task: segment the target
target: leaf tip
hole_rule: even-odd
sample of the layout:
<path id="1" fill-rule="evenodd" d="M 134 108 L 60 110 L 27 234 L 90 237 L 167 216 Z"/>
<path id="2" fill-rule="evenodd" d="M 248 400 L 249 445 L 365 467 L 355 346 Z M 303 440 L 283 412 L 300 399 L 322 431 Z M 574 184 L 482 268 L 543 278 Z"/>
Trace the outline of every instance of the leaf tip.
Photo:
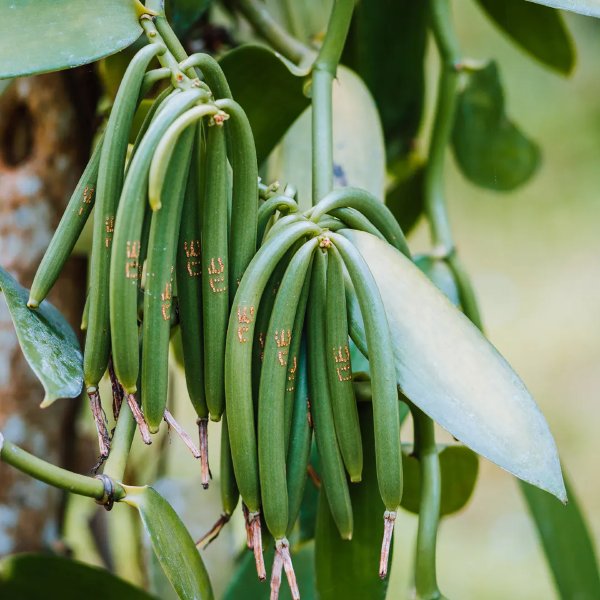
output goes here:
<path id="1" fill-rule="evenodd" d="M 46 394 L 43 400 L 40 404 L 40 408 L 44 409 L 48 407 L 54 403 L 57 398 L 51 395 Z"/>

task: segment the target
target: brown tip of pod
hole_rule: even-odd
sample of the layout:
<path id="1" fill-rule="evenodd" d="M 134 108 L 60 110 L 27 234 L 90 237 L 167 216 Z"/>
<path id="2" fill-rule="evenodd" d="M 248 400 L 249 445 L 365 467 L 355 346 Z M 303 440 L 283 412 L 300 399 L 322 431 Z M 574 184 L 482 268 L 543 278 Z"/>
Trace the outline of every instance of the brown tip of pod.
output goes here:
<path id="1" fill-rule="evenodd" d="M 141 409 L 138 404 L 135 394 L 127 393 L 126 396 L 127 402 L 130 409 L 138 426 L 139 431 L 143 441 L 146 445 L 150 445 L 152 443 L 148 426 L 145 420 Z"/>
<path id="2" fill-rule="evenodd" d="M 272 567 L 271 577 L 270 584 L 270 600 L 278 600 L 281 583 L 282 579 L 283 561 L 282 557 L 278 550 L 276 550 Z"/>
<path id="3" fill-rule="evenodd" d="M 262 581 L 266 580 L 266 571 L 264 561 L 262 543 L 262 537 L 260 516 L 260 512 L 252 512 L 248 514 L 248 525 L 251 533 L 252 547 L 254 554 L 258 578 Z"/>
<path id="4" fill-rule="evenodd" d="M 165 409 L 163 417 L 170 430 L 172 428 L 178 436 L 184 443 L 190 451 L 194 457 L 194 458 L 199 459 L 201 455 L 200 452 L 190 437 L 180 424 L 176 420 L 170 412 L 166 409 Z"/>
<path id="5" fill-rule="evenodd" d="M 196 546 L 199 547 L 201 546 L 205 549 L 218 537 L 221 531 L 224 527 L 229 521 L 231 517 L 229 514 L 222 513 L 219 518 L 208 532 L 201 538 L 196 542 Z"/>
<path id="6" fill-rule="evenodd" d="M 384 513 L 384 531 L 381 550 L 379 573 L 380 578 L 383 579 L 387 576 L 388 569 L 389 555 L 395 522 L 397 514 L 396 511 L 390 511 L 386 510 Z"/>
<path id="7" fill-rule="evenodd" d="M 208 453 L 208 418 L 199 418 L 197 421 L 199 436 L 200 454 L 201 472 L 201 481 L 203 489 L 208 489 L 211 477 Z"/>
<path id="8" fill-rule="evenodd" d="M 100 455 L 100 463 L 95 467 L 95 471 L 109 455 L 110 447 L 110 439 L 106 415 L 102 407 L 99 391 L 97 387 L 93 386 L 89 386 L 86 390 L 89 400 L 90 406 L 97 432 Z"/>
<path id="9" fill-rule="evenodd" d="M 245 503 L 242 502 L 242 509 L 244 518 L 244 522 L 246 531 L 246 536 L 247 548 L 251 550 L 253 549 L 253 545 L 252 530 L 249 520 L 249 511 Z"/>
<path id="10" fill-rule="evenodd" d="M 293 566 L 289 549 L 289 541 L 285 538 L 276 541 L 276 556 L 280 554 L 283 565 L 283 568 L 285 572 L 292 597 L 293 600 L 300 600 L 300 595 L 294 569 Z"/>

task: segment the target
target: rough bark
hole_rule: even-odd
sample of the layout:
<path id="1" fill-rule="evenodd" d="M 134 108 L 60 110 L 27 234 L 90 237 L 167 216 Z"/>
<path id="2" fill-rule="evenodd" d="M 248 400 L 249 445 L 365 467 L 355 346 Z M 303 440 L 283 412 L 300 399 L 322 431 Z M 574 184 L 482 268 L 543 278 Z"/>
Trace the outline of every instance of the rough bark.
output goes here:
<path id="1" fill-rule="evenodd" d="M 0 264 L 15 275 L 22 284 L 29 286 L 36 269 L 83 167 L 81 135 L 88 136 L 81 129 L 64 76 L 59 74 L 17 79 L 0 98 Z M 58 401 L 48 409 L 40 410 L 39 404 L 43 396 L 42 388 L 23 357 L 4 301 L 0 294 L 0 429 L 7 439 L 19 444 L 31 452 L 57 464 L 65 464 L 66 450 L 72 442 L 66 434 L 77 400 Z M 59 520 L 63 498 L 59 492 L 0 463 L 0 555 L 11 552 L 37 550 L 49 546 L 58 538 Z M 72 258 L 49 298 L 65 315 L 74 327 L 78 327 L 84 298 L 85 260 Z"/>

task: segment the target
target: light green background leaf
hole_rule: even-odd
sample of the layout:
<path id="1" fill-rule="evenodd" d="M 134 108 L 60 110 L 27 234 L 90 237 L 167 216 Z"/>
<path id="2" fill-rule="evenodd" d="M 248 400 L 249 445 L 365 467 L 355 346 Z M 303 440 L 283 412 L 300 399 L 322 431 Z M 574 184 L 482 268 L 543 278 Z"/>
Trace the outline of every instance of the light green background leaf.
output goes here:
<path id="1" fill-rule="evenodd" d="M 475 184 L 488 188 L 501 191 L 509 191 L 525 183 L 535 173 L 540 161 L 540 152 L 538 146 L 524 135 L 506 115 L 504 97 L 497 66 L 494 62 L 490 62 L 483 68 L 472 71 L 468 74 L 467 85 L 458 97 L 454 129 L 452 139 L 454 154 L 458 164 L 464 175 Z"/>
<path id="2" fill-rule="evenodd" d="M 413 263 L 390 245 L 367 233 L 344 229 L 344 234 L 354 243 L 368 264 L 381 294 L 391 330 L 398 383 L 405 395 L 434 420 L 470 448 L 518 477 L 552 493 L 564 501 L 566 497 L 556 445 L 544 417 L 523 383 L 503 357 L 481 333 L 427 278 Z"/>
<path id="3" fill-rule="evenodd" d="M 4 296 L 13 321 L 19 342 L 26 359 L 45 389 L 45 396 L 41 406 L 46 407 L 59 398 L 72 398 L 80 395 L 83 384 L 82 354 L 77 336 L 59 311 L 47 301 L 43 302 L 37 310 L 27 309 L 28 292 L 6 271 L 0 267 L 0 289 L 4 292 Z"/>
<path id="4" fill-rule="evenodd" d="M 455 513 L 464 507 L 472 495 L 477 478 L 478 470 L 478 456 L 465 446 L 445 446 L 440 451 L 439 456 L 441 476 L 441 492 L 440 515 L 445 516 Z M 418 515 L 420 504 L 420 468 L 418 460 L 414 457 L 403 454 L 404 490 L 401 504 L 403 508 Z"/>
<path id="5" fill-rule="evenodd" d="M 575 53 L 571 38 L 560 13 L 550 8 L 529 3 L 519 0 L 477 0 L 492 21 L 528 53 L 549 67 L 565 75 L 570 73 L 575 63 Z"/>
<path id="6" fill-rule="evenodd" d="M 354 186 L 365 189 L 383 201 L 385 189 L 385 150 L 382 130 L 377 109 L 369 92 L 364 83 L 354 72 L 342 66 L 338 68 L 338 73 L 333 85 L 333 131 L 334 187 Z M 268 180 L 278 179 L 283 183 L 293 183 L 298 190 L 298 197 L 301 210 L 306 210 L 312 205 L 311 138 L 311 109 L 307 108 L 296 121 L 287 133 L 280 144 L 269 158 L 267 169 Z"/>
<path id="7" fill-rule="evenodd" d="M 86 64 L 123 49 L 135 41 L 142 32 L 134 0 L 39 0 L 0 0 L 0 38 L 4 49 L 0 53 L 0 78 L 5 78 L 64 69 Z"/>
<path id="8" fill-rule="evenodd" d="M 208 574 L 198 550 L 188 531 L 170 504 L 151 487 L 135 487 L 125 486 L 126 494 L 124 502 L 138 509 L 141 519 L 148 534 L 155 554 L 169 580 L 182 600 L 212 600 L 214 596 Z"/>
<path id="9" fill-rule="evenodd" d="M 597 560 L 591 537 L 569 481 L 565 478 L 570 503 L 564 506 L 549 494 L 523 482 L 519 482 L 520 486 L 538 530 L 543 547 L 561 597 L 565 600 L 576 599 L 589 600 L 600 598 L 600 577 Z"/>

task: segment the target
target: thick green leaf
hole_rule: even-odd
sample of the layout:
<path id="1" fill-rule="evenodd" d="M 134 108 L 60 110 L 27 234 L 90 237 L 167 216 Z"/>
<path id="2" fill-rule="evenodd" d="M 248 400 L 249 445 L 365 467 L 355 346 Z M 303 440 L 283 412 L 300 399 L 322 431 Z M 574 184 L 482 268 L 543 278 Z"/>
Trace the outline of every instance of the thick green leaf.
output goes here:
<path id="1" fill-rule="evenodd" d="M 526 182 L 535 173 L 540 161 L 540 152 L 538 146 L 530 140 L 510 121 L 505 112 L 505 105 L 503 92 L 496 63 L 490 62 L 483 68 L 474 70 L 469 73 L 465 89 L 459 94 L 454 128 L 452 140 L 455 157 L 464 175 L 477 185 L 495 190 L 506 191 L 511 190 Z"/>
<path id="2" fill-rule="evenodd" d="M 259 165 L 263 162 L 291 125 L 308 105 L 309 101 L 303 92 L 304 80 L 299 71 L 294 71 L 290 64 L 267 47 L 251 44 L 247 44 L 229 52 L 219 61 L 228 80 L 233 96 L 246 112 L 251 125 L 255 140 Z"/>
<path id="3" fill-rule="evenodd" d="M 47 301 L 43 302 L 37 310 L 27 309 L 28 292 L 6 271 L 0 266 L 0 289 L 2 290 L 13 321 L 20 345 L 27 361 L 44 387 L 45 396 L 41 406 L 46 407 L 59 398 L 72 398 L 80 395 L 83 385 L 83 373 L 82 354 L 77 336 L 59 311 Z"/>
<path id="4" fill-rule="evenodd" d="M 260 582 L 256 575 L 255 561 L 252 552 L 244 551 L 241 559 L 231 578 L 222 600 L 270 600 L 270 588 L 268 583 Z M 317 598 L 314 586 L 315 577 L 314 572 L 314 542 L 306 542 L 297 547 L 292 548 L 292 559 L 302 600 L 316 600 Z M 270 572 L 274 556 L 273 544 L 271 542 L 268 546 L 265 544 L 264 558 L 267 572 Z M 284 574 L 279 596 L 280 600 L 290 600 L 291 596 Z"/>
<path id="5" fill-rule="evenodd" d="M 332 517 L 323 490 L 320 494 L 315 544 L 316 584 L 320 600 L 338 600 L 342 598 L 363 598 L 371 600 L 385 599 L 389 578 L 382 580 L 378 577 L 379 560 L 383 533 L 383 517 L 385 509 L 380 497 L 377 482 L 375 460 L 372 407 L 370 403 L 359 403 L 358 407 L 363 445 L 364 468 L 362 482 L 349 485 L 354 517 L 354 530 L 351 542 L 342 540 Z"/>
<path id="6" fill-rule="evenodd" d="M 418 222 L 424 210 L 424 180 L 425 166 L 421 159 L 409 156 L 407 159 L 399 161 L 398 165 L 392 169 L 395 179 L 386 192 L 385 203 L 393 214 L 400 225 L 405 235 L 408 235 Z"/>
<path id="7" fill-rule="evenodd" d="M 573 68 L 575 61 L 575 53 L 569 33 L 559 12 L 550 8 L 518 0 L 477 0 L 483 9 L 499 28 L 511 37 L 513 41 L 534 57 L 551 68 L 563 74 L 569 74 Z"/>
<path id="8" fill-rule="evenodd" d="M 153 600 L 153 596 L 102 569 L 62 557 L 49 554 L 18 554 L 3 558 L 0 562 L 0 597 L 9 600 L 47 600 L 60 597 L 61 600 L 103 600 L 120 598 L 130 600 Z"/>
<path id="9" fill-rule="evenodd" d="M 344 230 L 344 234 L 354 243 L 368 264 L 381 294 L 392 333 L 398 384 L 408 398 L 439 424 L 470 448 L 518 477 L 552 493 L 565 502 L 566 496 L 556 446 L 545 419 L 521 380 L 502 356 L 481 333 L 427 278 L 412 262 L 390 245 L 365 232 Z"/>
<path id="10" fill-rule="evenodd" d="M 459 306 L 460 302 L 459 291 L 457 287 L 453 273 L 445 260 L 428 255 L 418 255 L 413 258 L 415 264 L 432 282 L 436 287 L 442 291 L 455 306 Z"/>
<path id="11" fill-rule="evenodd" d="M 352 186 L 366 189 L 383 201 L 385 188 L 385 150 L 382 131 L 376 106 L 366 86 L 356 74 L 343 66 L 338 69 L 337 77 L 333 86 L 333 130 L 334 186 L 339 187 Z M 285 136 L 282 142 L 269 158 L 267 171 L 269 179 L 276 179 L 294 184 L 298 190 L 299 205 L 303 211 L 312 205 L 311 192 L 312 173 L 311 168 L 311 110 L 309 107 L 296 121 Z"/>
<path id="12" fill-rule="evenodd" d="M 537 527 L 544 550 L 562 600 L 570 600 L 574 599 L 589 600 L 600 598 L 600 577 L 597 560 L 591 536 L 578 505 L 573 489 L 566 477 L 565 480 L 569 501 L 565 507 L 549 494 L 520 481 L 520 486 Z"/>
<path id="13" fill-rule="evenodd" d="M 439 456 L 442 486 L 441 493 L 440 515 L 444 516 L 452 514 L 462 509 L 470 498 L 474 489 L 478 472 L 478 458 L 476 454 L 464 446 L 447 446 L 441 450 Z M 418 461 L 415 457 L 403 454 L 404 490 L 401 504 L 403 508 L 415 514 L 419 514 L 420 498 L 420 466 Z"/>
<path id="14" fill-rule="evenodd" d="M 188 32 L 206 11 L 213 0 L 170 0 L 166 5 L 167 15 L 177 35 L 181 37 L 187 34 Z"/>
<path id="15" fill-rule="evenodd" d="M 375 100 L 381 117 L 386 143 L 388 162 L 409 152 L 420 125 L 424 106 L 424 59 L 427 36 L 428 14 L 428 3 L 411 0 L 371 0 L 357 3 L 350 33 L 345 49 L 343 60 L 350 67 L 364 80 Z"/>
<path id="16" fill-rule="evenodd" d="M 600 17 L 600 4 L 599 0 L 528 0 L 528 1 L 552 7 L 582 14 L 587 16 Z"/>
<path id="17" fill-rule="evenodd" d="M 128 46 L 138 38 L 142 31 L 139 21 L 139 3 L 135 0 L 104 0 L 100 3 L 94 0 L 0 0 L 0 37 L 4 49 L 0 54 L 0 78 L 4 78 L 60 70 L 86 64 L 118 51 Z"/>
<path id="18" fill-rule="evenodd" d="M 167 577 L 182 600 L 212 600 L 214 596 L 208 574 L 195 544 L 185 526 L 169 503 L 153 489 L 149 487 L 136 487 L 124 486 L 127 494 L 123 501 L 137 509 L 150 539 L 152 547 Z"/>
<path id="19" fill-rule="evenodd" d="M 265 5 L 274 18 L 284 25 L 287 30 L 297 38 L 306 43 L 310 43 L 322 37 L 326 28 L 331 11 L 333 0 L 304 0 L 300 2 L 292 0 L 266 0 Z"/>

